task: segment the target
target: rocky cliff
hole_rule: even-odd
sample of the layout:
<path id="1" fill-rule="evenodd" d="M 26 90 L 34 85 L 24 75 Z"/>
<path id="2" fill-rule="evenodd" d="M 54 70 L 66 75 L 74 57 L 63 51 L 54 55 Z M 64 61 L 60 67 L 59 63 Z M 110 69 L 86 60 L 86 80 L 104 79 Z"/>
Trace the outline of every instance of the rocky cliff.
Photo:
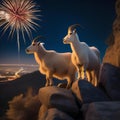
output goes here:
<path id="1" fill-rule="evenodd" d="M 115 6 L 116 12 L 116 16 L 117 14 L 116 18 L 113 23 L 113 28 L 112 26 L 113 30 L 112 28 L 112 33 L 109 38 L 107 42 L 109 46 L 106 51 L 105 55 L 103 59 L 103 63 L 109 63 L 117 67 L 120 67 L 120 0 L 117 0 Z"/>

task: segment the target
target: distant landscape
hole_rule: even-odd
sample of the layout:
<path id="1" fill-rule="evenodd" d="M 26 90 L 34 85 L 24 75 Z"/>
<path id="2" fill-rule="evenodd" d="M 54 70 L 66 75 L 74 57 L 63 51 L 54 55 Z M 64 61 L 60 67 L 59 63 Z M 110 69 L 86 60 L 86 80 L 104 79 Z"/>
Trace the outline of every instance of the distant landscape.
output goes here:
<path id="1" fill-rule="evenodd" d="M 13 80 L 20 77 L 25 74 L 33 72 L 37 70 L 38 70 L 38 65 L 23 64 L 0 64 L 0 83 L 2 81 L 9 80 Z"/>

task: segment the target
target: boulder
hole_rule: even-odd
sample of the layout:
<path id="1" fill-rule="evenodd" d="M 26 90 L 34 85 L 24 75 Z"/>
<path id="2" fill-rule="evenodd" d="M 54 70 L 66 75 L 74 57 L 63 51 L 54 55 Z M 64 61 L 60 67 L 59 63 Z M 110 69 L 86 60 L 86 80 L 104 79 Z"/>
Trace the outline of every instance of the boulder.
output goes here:
<path id="1" fill-rule="evenodd" d="M 48 113 L 48 109 L 44 104 L 42 105 L 41 105 L 38 116 L 38 120 L 45 120 L 46 117 Z"/>
<path id="2" fill-rule="evenodd" d="M 120 68 L 107 63 L 106 63 L 102 65 L 100 77 L 100 83 L 101 85 L 105 90 L 112 100 L 120 100 Z"/>
<path id="3" fill-rule="evenodd" d="M 84 104 L 83 106 L 82 111 L 84 115 L 84 119 L 87 120 L 120 120 L 120 102 L 95 102 L 91 103 L 88 105 L 87 112 L 86 109 L 84 110 Z M 85 107 L 86 108 L 86 104 Z"/>
<path id="4" fill-rule="evenodd" d="M 59 88 L 55 86 L 50 86 L 48 87 L 44 87 L 39 90 L 39 98 L 42 104 L 43 104 L 48 108 L 56 108 L 71 115 L 76 116 L 78 113 L 79 112 L 78 107 L 76 103 L 75 99 L 71 91 L 72 90 L 70 90 L 63 88 Z"/>
<path id="5" fill-rule="evenodd" d="M 50 108 L 52 109 L 48 109 L 48 113 L 45 120 L 74 120 L 74 119 L 65 113 L 55 108 Z"/>
<path id="6" fill-rule="evenodd" d="M 72 120 L 74 119 L 67 114 L 55 108 L 51 108 L 49 109 L 43 104 L 40 108 L 38 116 L 38 120 Z"/>
<path id="7" fill-rule="evenodd" d="M 100 89 L 94 86 L 89 82 L 86 80 L 77 80 L 73 83 L 72 87 L 72 91 L 76 97 L 78 101 L 79 104 L 84 103 L 88 103 L 100 101 L 108 101 L 109 100 L 106 94 Z"/>

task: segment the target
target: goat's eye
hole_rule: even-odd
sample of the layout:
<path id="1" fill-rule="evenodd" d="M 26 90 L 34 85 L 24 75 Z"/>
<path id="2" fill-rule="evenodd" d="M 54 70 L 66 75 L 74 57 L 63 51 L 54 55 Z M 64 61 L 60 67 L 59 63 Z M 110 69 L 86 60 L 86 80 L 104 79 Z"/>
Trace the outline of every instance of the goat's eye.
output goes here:
<path id="1" fill-rule="evenodd" d="M 35 46 L 35 44 L 33 44 L 31 45 Z"/>
<path id="2" fill-rule="evenodd" d="M 73 33 L 68 33 L 71 35 Z"/>

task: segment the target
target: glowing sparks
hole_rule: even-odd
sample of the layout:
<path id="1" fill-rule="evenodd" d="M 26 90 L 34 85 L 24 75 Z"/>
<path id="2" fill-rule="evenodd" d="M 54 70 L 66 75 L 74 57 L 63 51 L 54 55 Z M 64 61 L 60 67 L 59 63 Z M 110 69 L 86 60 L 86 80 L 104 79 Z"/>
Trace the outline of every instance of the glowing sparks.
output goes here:
<path id="1" fill-rule="evenodd" d="M 20 35 L 21 33 L 25 42 L 25 34 L 26 32 L 29 37 L 32 35 L 32 30 L 35 30 L 36 25 L 38 27 L 39 25 L 34 21 L 40 20 L 39 17 L 41 15 L 36 14 L 40 12 L 41 11 L 37 9 L 37 5 L 31 0 L 3 0 L 1 4 L 0 5 L 0 28 L 2 25 L 3 29 L 3 33 L 4 32 L 10 28 L 10 36 L 14 36 L 13 35 L 16 31 L 17 37 L 18 50 L 20 50 L 20 42 L 19 37 L 20 39 Z"/>
<path id="2" fill-rule="evenodd" d="M 9 21 L 10 17 L 10 15 L 4 11 L 0 11 L 0 15 L 2 19 L 6 19 L 6 21 Z"/>

